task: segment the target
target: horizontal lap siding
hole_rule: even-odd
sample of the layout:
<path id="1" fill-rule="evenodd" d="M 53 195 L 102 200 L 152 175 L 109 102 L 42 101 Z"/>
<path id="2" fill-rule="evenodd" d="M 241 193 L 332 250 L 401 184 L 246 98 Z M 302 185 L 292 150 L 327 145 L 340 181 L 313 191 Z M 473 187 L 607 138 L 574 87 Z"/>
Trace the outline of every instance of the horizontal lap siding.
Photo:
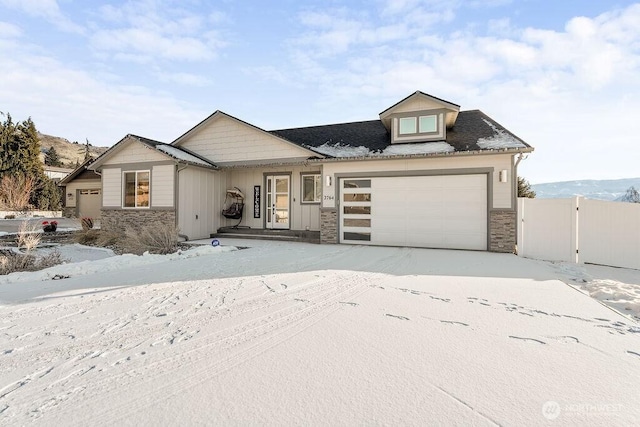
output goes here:
<path id="1" fill-rule="evenodd" d="M 151 199 L 152 207 L 174 207 L 174 171 L 175 167 L 172 165 L 160 165 L 152 167 Z"/>
<path id="2" fill-rule="evenodd" d="M 117 152 L 112 155 L 108 160 L 108 165 L 117 164 L 125 164 L 151 162 L 157 162 L 169 160 L 170 158 L 140 143 L 134 142 L 136 143 L 130 143 Z"/>
<path id="3" fill-rule="evenodd" d="M 241 161 L 309 157 L 309 152 L 252 127 L 238 122 L 227 117 L 222 116 L 208 124 L 189 138 L 180 144 L 181 147 L 186 148 L 218 163 Z"/>
<path id="4" fill-rule="evenodd" d="M 122 172 L 120 168 L 109 168 L 103 170 L 102 173 L 103 207 L 121 207 L 122 201 Z"/>
<path id="5" fill-rule="evenodd" d="M 493 168 L 494 172 L 491 178 L 493 186 L 493 198 L 490 208 L 503 209 L 513 209 L 513 179 L 511 171 L 512 165 L 512 154 L 500 155 L 454 156 L 419 159 L 406 159 L 373 161 L 343 162 L 331 162 L 323 165 L 324 175 L 374 172 L 393 172 L 430 171 L 446 173 L 449 169 Z M 323 179 L 323 191 L 325 195 L 335 193 L 335 186 L 326 186 L 326 180 Z M 499 182 L 499 170 L 507 170 L 509 178 L 507 183 Z M 335 206 L 334 201 L 328 200 L 322 205 L 327 208 Z"/>

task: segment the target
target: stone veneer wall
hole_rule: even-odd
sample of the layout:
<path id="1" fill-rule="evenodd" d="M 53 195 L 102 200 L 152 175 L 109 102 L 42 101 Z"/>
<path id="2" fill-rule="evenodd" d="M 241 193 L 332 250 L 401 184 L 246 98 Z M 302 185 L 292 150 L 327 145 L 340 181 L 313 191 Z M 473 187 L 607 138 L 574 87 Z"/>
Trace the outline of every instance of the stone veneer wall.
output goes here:
<path id="1" fill-rule="evenodd" d="M 156 224 L 175 227 L 176 223 L 176 219 L 175 210 L 146 210 L 142 209 L 130 210 L 113 210 L 103 209 L 101 212 L 101 229 L 107 231 L 123 232 L 128 228 L 136 229 L 143 225 Z"/>
<path id="2" fill-rule="evenodd" d="M 338 243 L 337 228 L 338 214 L 336 209 L 321 209 L 320 218 L 320 244 L 334 244 Z"/>
<path id="3" fill-rule="evenodd" d="M 490 210 L 490 222 L 489 233 L 490 231 L 489 251 L 493 252 L 514 253 L 516 244 L 516 226 L 517 218 L 515 210 Z"/>

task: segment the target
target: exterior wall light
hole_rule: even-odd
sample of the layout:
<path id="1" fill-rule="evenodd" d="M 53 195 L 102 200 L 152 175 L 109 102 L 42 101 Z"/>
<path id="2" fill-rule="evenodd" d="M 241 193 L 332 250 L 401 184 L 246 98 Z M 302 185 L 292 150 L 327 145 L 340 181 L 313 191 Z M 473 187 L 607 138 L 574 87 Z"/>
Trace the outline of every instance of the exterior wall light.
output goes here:
<path id="1" fill-rule="evenodd" d="M 331 187 L 332 185 L 332 176 L 330 175 L 326 175 L 325 178 L 325 183 L 327 187 Z"/>
<path id="2" fill-rule="evenodd" d="M 499 173 L 499 181 L 502 183 L 506 183 L 508 180 L 508 172 L 505 168 L 505 170 L 501 170 Z"/>

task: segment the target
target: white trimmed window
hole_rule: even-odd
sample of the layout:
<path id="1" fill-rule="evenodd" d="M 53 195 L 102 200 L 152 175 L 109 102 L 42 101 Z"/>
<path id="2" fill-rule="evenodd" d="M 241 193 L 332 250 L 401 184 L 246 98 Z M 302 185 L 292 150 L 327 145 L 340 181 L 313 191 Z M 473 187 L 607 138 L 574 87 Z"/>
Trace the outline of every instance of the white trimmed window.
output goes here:
<path id="1" fill-rule="evenodd" d="M 301 176 L 302 182 L 302 203 L 318 203 L 321 201 L 322 189 L 322 182 L 320 174 L 304 174 Z"/>
<path id="2" fill-rule="evenodd" d="M 398 128 L 399 135 L 411 135 L 425 133 L 432 133 L 437 132 L 437 115 L 426 115 L 428 116 L 410 117 L 403 117 L 398 119 L 399 126 L 399 130 Z"/>
<path id="3" fill-rule="evenodd" d="M 150 171 L 146 170 L 147 171 L 138 171 L 124 172 L 124 193 L 123 208 L 148 208 L 150 199 Z"/>
<path id="4" fill-rule="evenodd" d="M 429 115 L 427 116 L 419 116 L 419 133 L 429 133 L 437 131 L 437 115 Z"/>

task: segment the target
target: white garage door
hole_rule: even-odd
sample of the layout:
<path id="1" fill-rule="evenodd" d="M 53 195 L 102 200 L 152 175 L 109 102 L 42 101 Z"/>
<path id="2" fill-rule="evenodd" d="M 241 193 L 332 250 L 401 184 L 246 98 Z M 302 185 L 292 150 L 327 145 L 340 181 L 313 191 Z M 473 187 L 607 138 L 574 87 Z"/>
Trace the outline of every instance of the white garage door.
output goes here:
<path id="1" fill-rule="evenodd" d="M 346 178 L 341 180 L 340 239 L 341 243 L 439 248 L 487 250 L 487 175 L 446 175 L 441 176 L 382 177 L 368 178 Z"/>
<path id="2" fill-rule="evenodd" d="M 100 218 L 101 202 L 101 191 L 98 189 L 85 189 L 79 190 L 78 201 L 78 215 L 81 219 L 83 217 Z"/>

